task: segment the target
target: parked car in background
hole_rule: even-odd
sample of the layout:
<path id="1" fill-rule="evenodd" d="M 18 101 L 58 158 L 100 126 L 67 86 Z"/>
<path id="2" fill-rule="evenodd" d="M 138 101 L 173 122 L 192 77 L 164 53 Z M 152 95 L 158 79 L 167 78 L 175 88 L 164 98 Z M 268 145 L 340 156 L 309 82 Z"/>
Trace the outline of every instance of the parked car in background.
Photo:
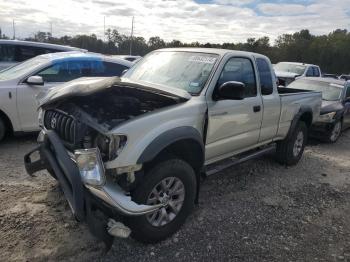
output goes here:
<path id="1" fill-rule="evenodd" d="M 343 130 L 350 127 L 350 82 L 328 78 L 303 78 L 295 81 L 288 86 L 288 88 L 294 88 L 317 91 L 322 91 L 322 100 L 323 100 L 319 119 L 313 124 L 311 131 L 311 136 L 317 137 L 332 143 L 336 142 Z"/>
<path id="2" fill-rule="evenodd" d="M 296 79 L 300 77 L 321 77 L 321 71 L 319 66 L 315 65 L 302 63 L 292 62 L 280 62 L 276 64 L 275 63 L 274 69 L 279 82 L 279 85 L 283 86 L 287 86 Z"/>
<path id="3" fill-rule="evenodd" d="M 63 52 L 41 55 L 4 70 L 0 72 L 0 140 L 2 140 L 9 131 L 20 132 L 24 132 L 35 131 L 39 129 L 36 96 L 40 91 L 46 91 L 59 84 L 70 81 L 77 78 L 87 76 L 120 76 L 124 70 L 130 68 L 132 63 L 128 61 L 109 57 L 91 53 L 73 52 Z"/>
<path id="4" fill-rule="evenodd" d="M 80 221 L 86 221 L 94 233 L 110 244 L 112 236 L 127 237 L 131 233 L 135 239 L 145 242 L 156 242 L 166 238 L 177 231 L 191 212 L 198 197 L 200 177 L 205 172 L 209 175 L 231 166 L 267 153 L 277 151 L 277 160 L 284 165 L 295 165 L 303 154 L 309 128 L 319 115 L 321 102 L 321 92 L 286 88 L 278 89 L 270 60 L 265 56 L 253 53 L 219 49 L 191 48 L 175 48 L 155 51 L 149 54 L 124 74 L 122 78 L 81 78 L 62 85 L 49 91 L 40 101 L 40 123 L 42 130 L 38 138 L 41 145 L 25 156 L 26 171 L 30 174 L 46 168 L 59 182 L 74 214 Z M 32 163 L 31 154 L 41 151 L 41 160 Z"/>
<path id="5" fill-rule="evenodd" d="M 122 59 L 132 62 L 136 63 L 134 62 L 136 62 L 143 57 L 139 56 L 125 55 L 113 55 L 113 57 Z"/>
<path id="6" fill-rule="evenodd" d="M 42 54 L 59 52 L 76 51 L 86 51 L 86 50 L 73 47 L 53 44 L 26 41 L 12 40 L 0 40 L 0 71 L 6 68 L 14 65 L 18 63 Z"/>
<path id="7" fill-rule="evenodd" d="M 350 75 L 343 74 L 339 76 L 339 80 L 340 79 L 347 81 L 350 80 Z"/>

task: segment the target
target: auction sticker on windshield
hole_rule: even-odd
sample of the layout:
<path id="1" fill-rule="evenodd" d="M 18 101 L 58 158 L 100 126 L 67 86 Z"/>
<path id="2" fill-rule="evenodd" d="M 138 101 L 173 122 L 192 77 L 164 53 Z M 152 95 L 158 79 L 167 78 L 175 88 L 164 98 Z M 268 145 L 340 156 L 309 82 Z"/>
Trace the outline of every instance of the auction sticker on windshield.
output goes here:
<path id="1" fill-rule="evenodd" d="M 190 56 L 189 59 L 190 62 L 205 63 L 210 64 L 214 64 L 217 58 L 216 57 L 206 56 Z"/>

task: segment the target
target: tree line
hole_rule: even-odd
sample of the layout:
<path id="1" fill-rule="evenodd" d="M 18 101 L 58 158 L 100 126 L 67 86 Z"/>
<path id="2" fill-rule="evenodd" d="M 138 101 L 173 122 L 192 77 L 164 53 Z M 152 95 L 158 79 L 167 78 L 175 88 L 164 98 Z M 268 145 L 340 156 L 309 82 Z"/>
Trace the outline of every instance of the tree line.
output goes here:
<path id="1" fill-rule="evenodd" d="M 66 45 L 87 49 L 92 52 L 96 52 L 106 54 L 129 54 L 130 50 L 132 55 L 139 55 L 143 56 L 149 52 L 160 48 L 179 47 L 195 47 L 218 48 L 247 51 L 260 53 L 269 57 L 274 64 L 280 61 L 289 61 L 309 63 L 320 65 L 323 72 L 338 74 L 345 73 L 350 73 L 350 32 L 344 29 L 338 29 L 326 35 L 313 35 L 306 29 L 300 31 L 292 34 L 285 34 L 278 36 L 272 45 L 269 37 L 253 38 L 248 38 L 246 42 L 238 43 L 229 42 L 220 44 L 210 43 L 201 43 L 197 42 L 185 43 L 178 40 L 166 41 L 157 36 L 151 37 L 147 40 L 142 37 L 131 37 L 124 34 L 120 34 L 116 29 L 107 29 L 105 33 L 105 41 L 98 39 L 95 34 L 89 35 L 83 35 L 54 37 L 48 32 L 38 32 L 32 37 L 25 38 L 24 40 L 43 42 Z M 0 38 L 8 38 L 0 30 Z"/>

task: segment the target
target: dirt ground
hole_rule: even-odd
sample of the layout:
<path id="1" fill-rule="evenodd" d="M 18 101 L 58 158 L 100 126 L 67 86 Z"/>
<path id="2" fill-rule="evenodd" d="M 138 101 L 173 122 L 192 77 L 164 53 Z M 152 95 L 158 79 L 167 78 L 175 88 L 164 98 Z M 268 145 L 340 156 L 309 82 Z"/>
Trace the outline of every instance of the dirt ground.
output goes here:
<path id="1" fill-rule="evenodd" d="M 350 131 L 346 131 L 336 144 L 325 144 L 315 141 L 310 142 L 300 163 L 294 167 L 286 168 L 275 163 L 272 156 L 267 156 L 260 159 L 251 161 L 207 178 L 203 183 L 200 193 L 200 202 L 193 213 L 179 232 L 167 240 L 154 245 L 143 245 L 131 239 L 116 239 L 112 248 L 108 253 L 104 253 L 104 245 L 96 241 L 90 234 L 86 226 L 75 222 L 56 182 L 44 172 L 33 178 L 26 175 L 23 166 L 23 155 L 35 145 L 35 136 L 12 138 L 0 145 L 0 261 L 7 261 L 198 261 L 350 261 Z"/>

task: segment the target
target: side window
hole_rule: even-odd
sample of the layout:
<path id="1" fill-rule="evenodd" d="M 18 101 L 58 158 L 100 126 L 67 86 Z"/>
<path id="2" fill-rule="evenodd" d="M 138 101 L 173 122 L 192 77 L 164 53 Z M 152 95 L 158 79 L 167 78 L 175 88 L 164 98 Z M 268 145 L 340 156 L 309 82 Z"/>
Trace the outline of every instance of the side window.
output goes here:
<path id="1" fill-rule="evenodd" d="M 4 45 L 0 45 L 0 62 L 14 62 L 15 60 L 15 49 L 16 49 L 15 45 L 8 45 L 2 44 Z"/>
<path id="2" fill-rule="evenodd" d="M 36 54 L 36 49 L 35 47 L 27 46 L 18 46 L 18 48 L 17 61 L 21 62 L 34 57 L 38 54 Z"/>
<path id="3" fill-rule="evenodd" d="M 314 76 L 313 67 L 309 67 L 306 73 L 306 77 L 310 77 Z"/>
<path id="4" fill-rule="evenodd" d="M 245 84 L 245 97 L 253 97 L 257 95 L 257 91 L 256 82 L 254 71 L 252 63 L 249 59 L 245 58 L 240 58 L 232 58 L 226 63 L 218 81 L 218 86 L 226 82 L 230 81 L 234 81 L 241 82 Z"/>
<path id="5" fill-rule="evenodd" d="M 56 63 L 52 65 L 38 73 L 36 74 L 43 78 L 44 82 L 65 82 L 70 81 L 83 76 L 89 76 L 91 73 L 91 67 L 89 63 L 91 62 L 87 61 L 65 61 L 67 62 L 62 62 Z"/>
<path id="6" fill-rule="evenodd" d="M 104 62 L 103 65 L 104 63 L 105 70 L 103 75 L 106 76 L 121 76 L 123 71 L 126 69 L 128 69 L 129 68 L 123 65 L 118 64 L 109 62 Z"/>
<path id="7" fill-rule="evenodd" d="M 272 75 L 269 64 L 268 63 L 265 59 L 259 58 L 256 59 L 256 60 L 259 73 L 261 87 L 261 91 L 262 95 L 269 95 L 273 93 L 273 84 Z"/>
<path id="8" fill-rule="evenodd" d="M 40 47 L 36 47 L 36 55 L 40 55 L 50 53 L 59 52 L 58 50 L 45 48 Z"/>
<path id="9" fill-rule="evenodd" d="M 313 67 L 313 74 L 315 77 L 319 77 L 320 75 L 319 69 L 317 67 Z"/>

